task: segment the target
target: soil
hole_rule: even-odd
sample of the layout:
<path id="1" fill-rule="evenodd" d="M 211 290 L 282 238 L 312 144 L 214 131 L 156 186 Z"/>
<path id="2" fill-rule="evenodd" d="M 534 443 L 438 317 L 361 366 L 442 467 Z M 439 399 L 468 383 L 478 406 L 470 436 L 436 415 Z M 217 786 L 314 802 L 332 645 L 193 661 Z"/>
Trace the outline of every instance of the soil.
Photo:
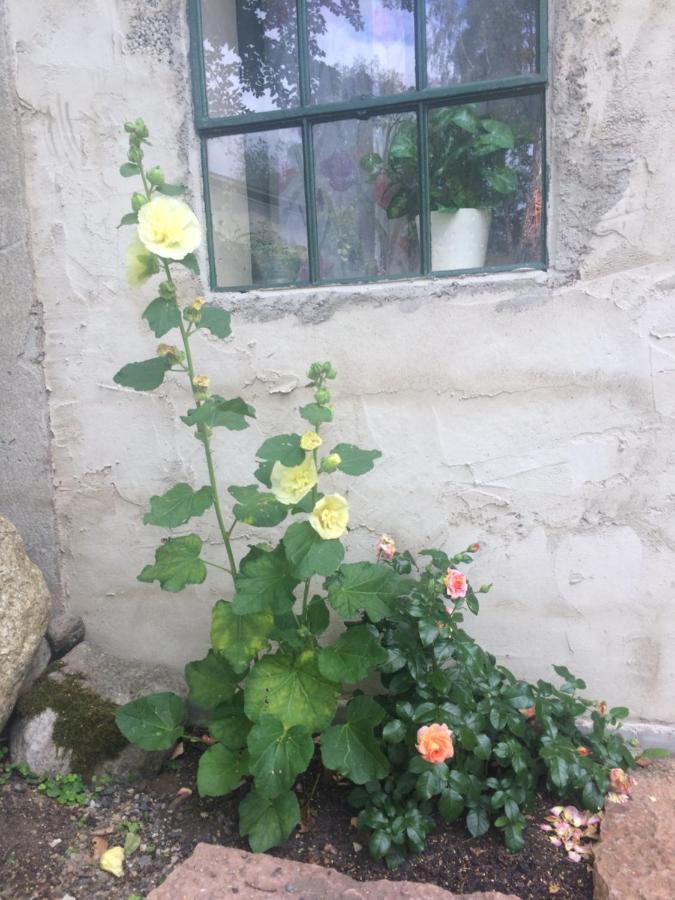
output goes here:
<path id="1" fill-rule="evenodd" d="M 244 790 L 222 799 L 199 799 L 195 785 L 197 754 L 189 750 L 160 774 L 129 785 L 106 785 L 85 807 L 67 808 L 46 797 L 16 774 L 0 790 L 0 899 L 5 900 L 124 900 L 142 896 L 163 881 L 175 865 L 190 855 L 199 841 L 249 849 L 237 832 L 237 807 Z M 359 880 L 384 878 L 428 882 L 458 893 L 487 890 L 514 894 L 525 900 L 555 897 L 559 900 L 592 900 L 592 870 L 587 864 L 570 862 L 548 839 L 538 827 L 552 801 L 542 797 L 527 827 L 525 849 L 517 855 L 505 850 L 500 833 L 492 831 L 480 839 L 472 839 L 461 824 L 443 825 L 428 839 L 427 850 L 392 872 L 369 856 L 366 836 L 356 832 L 352 819 L 354 812 L 345 801 L 350 787 L 337 783 L 329 773 L 318 769 L 306 773 L 297 786 L 301 807 L 317 782 L 309 814 L 284 847 L 270 851 L 274 856 L 333 867 Z M 95 855 L 107 846 L 123 844 L 127 825 L 139 822 L 140 847 L 126 858 L 124 875 L 118 879 L 100 869 Z M 179 788 L 192 788 L 192 795 L 179 797 Z"/>

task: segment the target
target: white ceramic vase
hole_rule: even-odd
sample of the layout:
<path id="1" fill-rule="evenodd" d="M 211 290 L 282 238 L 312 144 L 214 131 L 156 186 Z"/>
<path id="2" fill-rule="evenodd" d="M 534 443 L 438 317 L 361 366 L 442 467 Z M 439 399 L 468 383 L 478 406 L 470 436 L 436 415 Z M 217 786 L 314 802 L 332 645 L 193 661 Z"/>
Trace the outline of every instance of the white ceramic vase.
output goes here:
<path id="1" fill-rule="evenodd" d="M 433 271 L 446 271 L 481 268 L 485 265 L 492 213 L 490 209 L 461 208 L 454 212 L 431 211 L 431 245 L 432 265 Z"/>

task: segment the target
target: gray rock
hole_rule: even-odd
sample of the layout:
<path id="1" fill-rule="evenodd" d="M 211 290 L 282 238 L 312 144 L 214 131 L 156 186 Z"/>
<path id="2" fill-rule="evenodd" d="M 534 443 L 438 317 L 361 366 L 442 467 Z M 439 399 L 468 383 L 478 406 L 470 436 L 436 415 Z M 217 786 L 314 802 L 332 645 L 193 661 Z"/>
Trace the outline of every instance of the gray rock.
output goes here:
<path id="1" fill-rule="evenodd" d="M 13 762 L 24 762 L 35 772 L 54 775 L 75 772 L 82 775 L 106 773 L 118 779 L 157 771 L 169 752 L 148 752 L 127 743 L 116 728 L 114 717 L 117 707 L 146 694 L 170 690 L 185 697 L 186 685 L 180 673 L 166 667 L 119 659 L 88 643 L 81 643 L 60 660 L 59 667 L 37 681 L 19 702 L 10 733 L 10 751 Z"/>
<path id="2" fill-rule="evenodd" d="M 0 516 L 0 634 L 0 731 L 10 715 L 47 627 L 50 604 L 50 595 L 41 572 L 28 557 L 21 537 L 9 521 Z"/>
<path id="3" fill-rule="evenodd" d="M 52 653 L 48 642 L 44 637 L 38 646 L 29 670 L 24 680 L 19 694 L 22 695 L 28 691 L 35 681 L 43 675 L 51 661 Z"/>
<path id="4" fill-rule="evenodd" d="M 85 626 L 82 618 L 66 611 L 61 611 L 54 614 L 50 619 L 47 631 L 47 638 L 55 655 L 61 656 L 85 639 Z"/>

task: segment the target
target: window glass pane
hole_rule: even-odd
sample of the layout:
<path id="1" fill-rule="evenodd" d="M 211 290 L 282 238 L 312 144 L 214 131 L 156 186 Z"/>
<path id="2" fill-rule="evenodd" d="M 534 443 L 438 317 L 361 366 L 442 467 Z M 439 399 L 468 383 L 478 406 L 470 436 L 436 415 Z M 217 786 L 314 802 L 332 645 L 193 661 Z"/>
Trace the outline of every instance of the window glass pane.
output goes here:
<path id="1" fill-rule="evenodd" d="M 432 267 L 436 272 L 542 261 L 542 133 L 543 113 L 541 96 L 536 95 L 434 109 L 429 114 L 429 166 L 432 260 Z"/>
<path id="2" fill-rule="evenodd" d="M 417 207 L 418 190 L 416 117 L 412 112 L 363 119 L 351 119 L 320 124 L 313 127 L 315 166 L 320 280 L 336 280 L 369 277 L 418 274 L 420 270 L 419 244 L 414 219 Z"/>
<path id="3" fill-rule="evenodd" d="M 307 0 L 312 101 L 320 104 L 357 98 L 396 94 L 415 89 L 414 31 L 413 0 Z"/>
<path id="4" fill-rule="evenodd" d="M 215 138 L 208 141 L 208 175 L 213 231 L 213 246 L 218 286 L 267 286 L 307 281 L 308 277 L 306 224 L 301 131 L 297 127 Z"/>
<path id="5" fill-rule="evenodd" d="M 537 46 L 537 14 L 538 0 L 426 0 L 427 65 L 429 86 L 437 86 L 487 80 L 536 72 Z"/>
<path id="6" fill-rule="evenodd" d="M 210 117 L 222 117 L 246 113 L 283 109 L 299 105 L 297 47 L 296 0 L 201 0 L 204 68 L 208 111 Z"/>

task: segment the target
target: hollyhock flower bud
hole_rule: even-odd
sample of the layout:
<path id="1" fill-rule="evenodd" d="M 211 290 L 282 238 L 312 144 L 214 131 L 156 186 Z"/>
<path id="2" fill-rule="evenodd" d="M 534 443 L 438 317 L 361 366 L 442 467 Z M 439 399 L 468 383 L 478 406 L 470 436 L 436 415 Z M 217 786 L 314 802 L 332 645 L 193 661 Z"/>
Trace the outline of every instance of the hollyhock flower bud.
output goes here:
<path id="1" fill-rule="evenodd" d="M 160 166 L 155 166 L 148 170 L 147 174 L 147 178 L 149 182 L 153 185 L 160 185 L 164 183 L 165 179 L 164 174 Z"/>
<path id="2" fill-rule="evenodd" d="M 321 462 L 320 467 L 322 471 L 328 474 L 332 473 L 339 467 L 342 461 L 340 455 L 336 453 L 332 453 L 322 459 Z"/>
<path id="3" fill-rule="evenodd" d="M 480 544 L 476 542 L 474 543 L 473 543 L 469 546 L 468 551 L 472 553 L 477 553 L 480 549 Z"/>
<path id="4" fill-rule="evenodd" d="M 446 724 L 434 723 L 428 726 L 422 726 L 417 732 L 417 741 L 416 748 L 424 760 L 433 764 L 438 764 L 454 756 L 453 733 Z"/>
<path id="5" fill-rule="evenodd" d="M 208 390 L 210 383 L 210 377 L 206 375 L 199 374 L 193 377 L 193 386 L 199 390 Z"/>
<path id="6" fill-rule="evenodd" d="M 321 437 L 314 431 L 307 431 L 301 436 L 300 443 L 301 448 L 306 451 L 312 451 L 318 448 L 322 443 Z"/>

